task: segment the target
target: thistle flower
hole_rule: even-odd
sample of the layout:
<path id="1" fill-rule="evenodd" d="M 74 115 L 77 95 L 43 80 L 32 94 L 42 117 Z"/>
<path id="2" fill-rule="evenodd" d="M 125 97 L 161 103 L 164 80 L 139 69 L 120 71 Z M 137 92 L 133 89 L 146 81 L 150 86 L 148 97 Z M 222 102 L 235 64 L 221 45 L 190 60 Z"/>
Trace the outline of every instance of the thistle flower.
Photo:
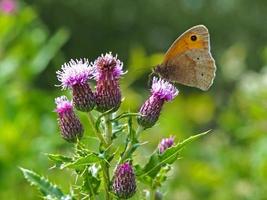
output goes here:
<path id="1" fill-rule="evenodd" d="M 172 146 L 173 146 L 174 142 L 174 137 L 170 136 L 171 137 L 162 139 L 158 146 L 159 152 L 160 154 L 164 152 L 164 151 Z"/>
<path id="2" fill-rule="evenodd" d="M 88 83 L 88 79 L 92 78 L 92 69 L 93 68 L 89 67 L 89 64 L 88 60 L 84 59 L 85 60 L 72 60 L 68 63 L 65 63 L 62 67 L 61 71 L 56 71 L 58 79 L 61 83 L 62 88 L 64 89 L 68 88 L 72 89 L 73 99 L 73 103 L 76 109 L 81 111 L 88 112 L 92 110 L 94 108 L 95 104 L 95 98 L 93 93 Z"/>
<path id="3" fill-rule="evenodd" d="M 122 69 L 123 68 L 123 64 L 119 59 L 118 60 L 116 55 L 115 57 L 110 53 L 106 53 L 108 54 L 102 55 L 96 59 L 94 63 L 92 64 L 94 69 L 94 76 L 97 82 L 96 87 L 95 98 L 96 96 L 96 109 L 100 112 L 105 112 L 111 109 L 115 111 L 118 109 L 121 103 L 121 93 L 119 83 L 119 79 L 124 73 Z"/>
<path id="4" fill-rule="evenodd" d="M 135 176 L 132 166 L 127 162 L 117 166 L 113 179 L 113 183 L 112 187 L 114 192 L 118 197 L 123 199 L 127 199 L 133 196 L 136 191 L 136 187 Z"/>
<path id="5" fill-rule="evenodd" d="M 78 139 L 80 139 L 83 135 L 83 127 L 80 121 L 73 111 L 73 107 L 71 102 L 69 101 L 68 100 L 66 96 L 62 96 L 55 99 L 56 107 L 56 111 L 58 115 L 58 120 L 59 126 L 61 133 L 62 137 L 69 142 L 74 142 Z"/>
<path id="6" fill-rule="evenodd" d="M 170 101 L 175 98 L 178 94 L 178 90 L 170 83 L 161 79 L 154 77 L 152 83 L 151 95 L 145 102 L 141 107 L 139 112 L 141 115 L 138 119 L 138 123 L 145 128 L 149 128 L 153 126 L 157 121 L 159 117 L 162 107 L 165 101 Z"/>
<path id="7" fill-rule="evenodd" d="M 14 0 L 0 0 L 0 11 L 2 11 L 6 13 L 12 13 L 16 10 L 17 6 L 17 2 Z"/>

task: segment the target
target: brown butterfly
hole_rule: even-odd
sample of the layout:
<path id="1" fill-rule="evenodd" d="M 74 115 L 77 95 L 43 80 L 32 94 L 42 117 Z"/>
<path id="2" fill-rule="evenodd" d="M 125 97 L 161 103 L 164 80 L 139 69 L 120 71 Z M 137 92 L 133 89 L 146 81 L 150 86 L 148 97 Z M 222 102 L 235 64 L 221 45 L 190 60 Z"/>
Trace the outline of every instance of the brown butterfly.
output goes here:
<path id="1" fill-rule="evenodd" d="M 157 65 L 152 72 L 157 74 L 163 78 L 169 81 L 180 83 L 185 85 L 198 88 L 205 91 L 209 89 L 212 84 L 215 77 L 216 67 L 215 62 L 210 52 L 210 39 L 208 29 L 203 25 L 197 25 L 184 32 L 181 36 L 177 38 L 168 50 L 161 65 Z"/>

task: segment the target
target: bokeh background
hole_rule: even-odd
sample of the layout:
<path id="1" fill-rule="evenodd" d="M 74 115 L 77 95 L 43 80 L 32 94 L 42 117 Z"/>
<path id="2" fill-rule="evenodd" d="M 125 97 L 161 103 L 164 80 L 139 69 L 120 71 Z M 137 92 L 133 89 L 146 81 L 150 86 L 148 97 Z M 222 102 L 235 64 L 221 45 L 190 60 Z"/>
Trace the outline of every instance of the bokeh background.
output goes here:
<path id="1" fill-rule="evenodd" d="M 217 74 L 214 84 L 208 92 L 177 85 L 180 91 L 179 95 L 173 102 L 166 104 L 157 125 L 142 135 L 142 140 L 150 142 L 140 150 L 148 156 L 164 136 L 175 135 L 177 141 L 212 128 L 212 133 L 187 147 L 182 154 L 183 158 L 176 163 L 176 168 L 162 189 L 168 200 L 223 200 L 227 199 L 250 200 L 260 200 L 267 199 L 267 28 L 267 1 L 263 0 L 145 0 L 111 0 L 27 0 L 23 1 L 13 0 L 0 0 L 0 151 L 0 199 L 39 199 L 38 192 L 25 181 L 18 167 L 22 166 L 46 175 L 65 190 L 69 189 L 73 177 L 67 172 L 47 169 L 52 165 L 44 153 L 71 152 L 72 146 L 67 144 L 59 137 L 54 109 L 54 98 L 65 93 L 53 85 L 58 84 L 55 73 L 63 63 L 73 58 L 87 58 L 92 61 L 102 53 L 113 51 L 123 61 L 129 72 L 122 81 L 123 94 L 126 97 L 121 109 L 136 111 L 149 94 L 147 83 L 147 78 L 152 66 L 160 62 L 164 53 L 177 36 L 193 25 L 204 24 L 210 29 L 212 52 L 217 64 Z M 92 134 L 88 130 L 86 134 Z"/>

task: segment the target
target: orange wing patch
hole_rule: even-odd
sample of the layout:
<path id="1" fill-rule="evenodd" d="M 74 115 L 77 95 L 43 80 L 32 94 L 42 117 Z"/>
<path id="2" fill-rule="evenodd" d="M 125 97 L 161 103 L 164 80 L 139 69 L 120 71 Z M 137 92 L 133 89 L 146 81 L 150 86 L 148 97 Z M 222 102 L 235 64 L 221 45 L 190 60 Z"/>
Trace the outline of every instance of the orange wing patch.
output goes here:
<path id="1" fill-rule="evenodd" d="M 200 25 L 193 27 L 184 33 L 178 38 L 175 41 L 168 50 L 165 56 L 162 64 L 164 65 L 168 65 L 168 61 L 184 53 L 188 50 L 195 49 L 207 49 L 209 52 L 209 35 L 208 30 L 205 26 L 201 25 Z"/>

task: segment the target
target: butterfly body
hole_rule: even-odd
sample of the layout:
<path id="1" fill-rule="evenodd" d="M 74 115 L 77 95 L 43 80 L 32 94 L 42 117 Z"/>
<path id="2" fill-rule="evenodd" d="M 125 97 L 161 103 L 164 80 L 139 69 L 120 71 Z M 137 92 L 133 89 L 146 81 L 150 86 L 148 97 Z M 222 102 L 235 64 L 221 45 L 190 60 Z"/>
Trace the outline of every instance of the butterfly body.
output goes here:
<path id="1" fill-rule="evenodd" d="M 189 86 L 198 88 L 202 90 L 208 90 L 211 85 L 212 85 L 216 70 L 215 62 L 210 52 L 210 45 L 208 29 L 202 25 L 197 26 L 193 27 L 180 36 L 172 45 L 167 52 L 162 63 L 154 68 L 154 73 L 159 74 L 163 78 L 169 81 L 180 83 Z"/>

